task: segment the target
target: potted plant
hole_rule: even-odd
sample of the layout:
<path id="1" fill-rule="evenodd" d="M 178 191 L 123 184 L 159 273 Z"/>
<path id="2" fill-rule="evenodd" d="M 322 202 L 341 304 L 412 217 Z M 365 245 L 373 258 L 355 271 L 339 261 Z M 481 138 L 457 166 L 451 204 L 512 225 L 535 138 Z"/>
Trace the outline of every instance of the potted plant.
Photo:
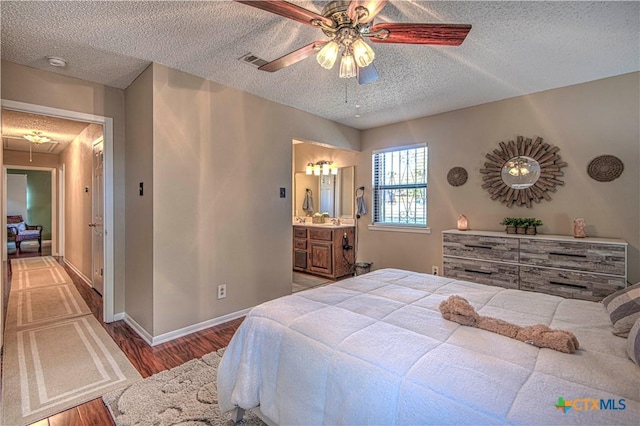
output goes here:
<path id="1" fill-rule="evenodd" d="M 506 226 L 506 232 L 509 234 L 515 234 L 516 232 L 516 218 L 510 217 L 505 217 L 501 223 L 499 223 Z"/>
<path id="2" fill-rule="evenodd" d="M 524 218 L 515 218 L 515 222 L 516 232 L 518 234 L 525 234 L 526 232 L 527 224 L 527 220 Z"/>
<path id="3" fill-rule="evenodd" d="M 531 235 L 536 235 L 537 233 L 537 227 L 543 225 L 543 223 L 541 220 L 534 218 L 529 218 L 528 217 L 527 222 L 526 234 Z"/>
<path id="4" fill-rule="evenodd" d="M 321 212 L 317 212 L 313 214 L 312 219 L 312 223 L 316 224 L 320 224 L 324 223 L 324 217 Z"/>

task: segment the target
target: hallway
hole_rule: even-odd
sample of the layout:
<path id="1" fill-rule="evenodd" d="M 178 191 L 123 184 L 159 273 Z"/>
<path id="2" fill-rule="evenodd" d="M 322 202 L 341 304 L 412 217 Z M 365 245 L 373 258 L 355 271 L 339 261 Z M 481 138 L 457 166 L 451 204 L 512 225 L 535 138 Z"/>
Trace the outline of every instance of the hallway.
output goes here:
<path id="1" fill-rule="evenodd" d="M 62 259 L 57 260 L 63 266 L 94 315 L 143 377 L 147 377 L 161 371 L 172 368 L 226 346 L 243 319 L 235 320 L 225 324 L 207 329 L 157 346 L 151 347 L 143 340 L 123 321 L 118 321 L 108 324 L 102 323 L 102 299 L 100 295 L 84 283 L 69 267 L 65 266 Z M 40 426 L 52 425 L 114 425 L 110 415 L 100 399 L 96 399 L 42 420 L 33 424 Z M 8 259 L 15 258 L 34 257 L 39 255 L 36 248 L 35 252 L 25 251 L 17 255 L 11 255 Z M 5 267 L 8 275 L 6 281 L 8 285 L 4 292 L 8 295 L 11 285 L 11 275 Z M 50 249 L 46 254 L 44 245 L 42 255 L 50 255 Z"/>

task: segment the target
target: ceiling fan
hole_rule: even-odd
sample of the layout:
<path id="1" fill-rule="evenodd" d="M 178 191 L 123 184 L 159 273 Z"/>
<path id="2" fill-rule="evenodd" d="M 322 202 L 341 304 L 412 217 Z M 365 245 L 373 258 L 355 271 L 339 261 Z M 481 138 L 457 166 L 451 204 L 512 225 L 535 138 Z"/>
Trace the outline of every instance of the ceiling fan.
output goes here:
<path id="1" fill-rule="evenodd" d="M 331 70 L 341 50 L 342 54 L 339 77 L 344 78 L 357 77 L 360 85 L 375 81 L 380 77 L 373 63 L 375 53 L 363 38 L 367 38 L 375 43 L 390 43 L 458 46 L 463 42 L 471 28 L 471 25 L 461 24 L 395 23 L 384 23 L 374 24 L 374 18 L 385 6 L 389 0 L 372 0 L 330 1 L 319 14 L 283 0 L 235 0 L 235 1 L 297 21 L 304 24 L 320 28 L 329 39 L 316 41 L 259 67 L 263 71 L 274 72 L 299 62 L 317 52 L 317 60 L 322 67 Z"/>
<path id="2" fill-rule="evenodd" d="M 32 143 L 39 144 L 51 143 L 52 144 L 57 144 L 58 142 L 53 140 L 47 136 L 43 135 L 44 134 L 40 131 L 35 131 L 35 130 L 30 133 L 23 135 L 23 138 L 27 140 Z"/>
<path id="3" fill-rule="evenodd" d="M 53 140 L 49 137 L 43 134 L 43 132 L 35 130 L 31 132 L 23 135 L 23 138 L 29 141 L 29 162 L 32 162 L 32 145 L 34 144 L 38 145 L 51 144 L 58 144 L 59 142 Z"/>

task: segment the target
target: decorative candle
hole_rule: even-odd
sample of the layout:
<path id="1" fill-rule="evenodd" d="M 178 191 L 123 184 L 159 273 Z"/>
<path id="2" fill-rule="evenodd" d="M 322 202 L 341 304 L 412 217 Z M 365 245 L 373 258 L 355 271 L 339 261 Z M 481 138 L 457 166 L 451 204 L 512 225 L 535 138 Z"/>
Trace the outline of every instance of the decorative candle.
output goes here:
<path id="1" fill-rule="evenodd" d="M 584 218 L 577 218 L 573 220 L 574 228 L 574 237 L 577 238 L 585 238 L 586 236 L 586 222 Z"/>
<path id="2" fill-rule="evenodd" d="M 457 229 L 463 231 L 469 230 L 468 229 L 468 221 L 466 216 L 464 215 L 459 215 L 457 221 Z"/>

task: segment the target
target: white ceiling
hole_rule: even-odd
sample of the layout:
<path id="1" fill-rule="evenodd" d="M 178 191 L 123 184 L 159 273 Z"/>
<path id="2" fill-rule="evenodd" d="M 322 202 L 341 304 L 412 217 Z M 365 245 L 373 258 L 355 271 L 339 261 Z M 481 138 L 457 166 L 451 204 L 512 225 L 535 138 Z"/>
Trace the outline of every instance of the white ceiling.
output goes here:
<path id="1" fill-rule="evenodd" d="M 598 79 L 640 70 L 640 2 L 534 2 L 390 1 L 375 22 L 465 23 L 473 26 L 465 42 L 458 47 L 387 44 L 372 44 L 380 77 L 376 83 L 358 86 L 354 79 L 339 80 L 337 66 L 329 72 L 320 67 L 312 57 L 275 73 L 263 72 L 237 59 L 250 52 L 268 62 L 313 41 L 327 38 L 318 29 L 232 1 L 108 1 L 4 1 L 0 1 L 2 33 L 2 59 L 120 88 L 126 88 L 150 62 L 156 62 L 357 128 L 364 129 L 521 95 Z M 52 68 L 45 61 L 47 54 L 68 59 L 68 66 L 63 69 Z M 326 1 L 291 1 L 319 13 Z M 356 103 L 360 104 L 361 118 L 355 118 Z"/>

